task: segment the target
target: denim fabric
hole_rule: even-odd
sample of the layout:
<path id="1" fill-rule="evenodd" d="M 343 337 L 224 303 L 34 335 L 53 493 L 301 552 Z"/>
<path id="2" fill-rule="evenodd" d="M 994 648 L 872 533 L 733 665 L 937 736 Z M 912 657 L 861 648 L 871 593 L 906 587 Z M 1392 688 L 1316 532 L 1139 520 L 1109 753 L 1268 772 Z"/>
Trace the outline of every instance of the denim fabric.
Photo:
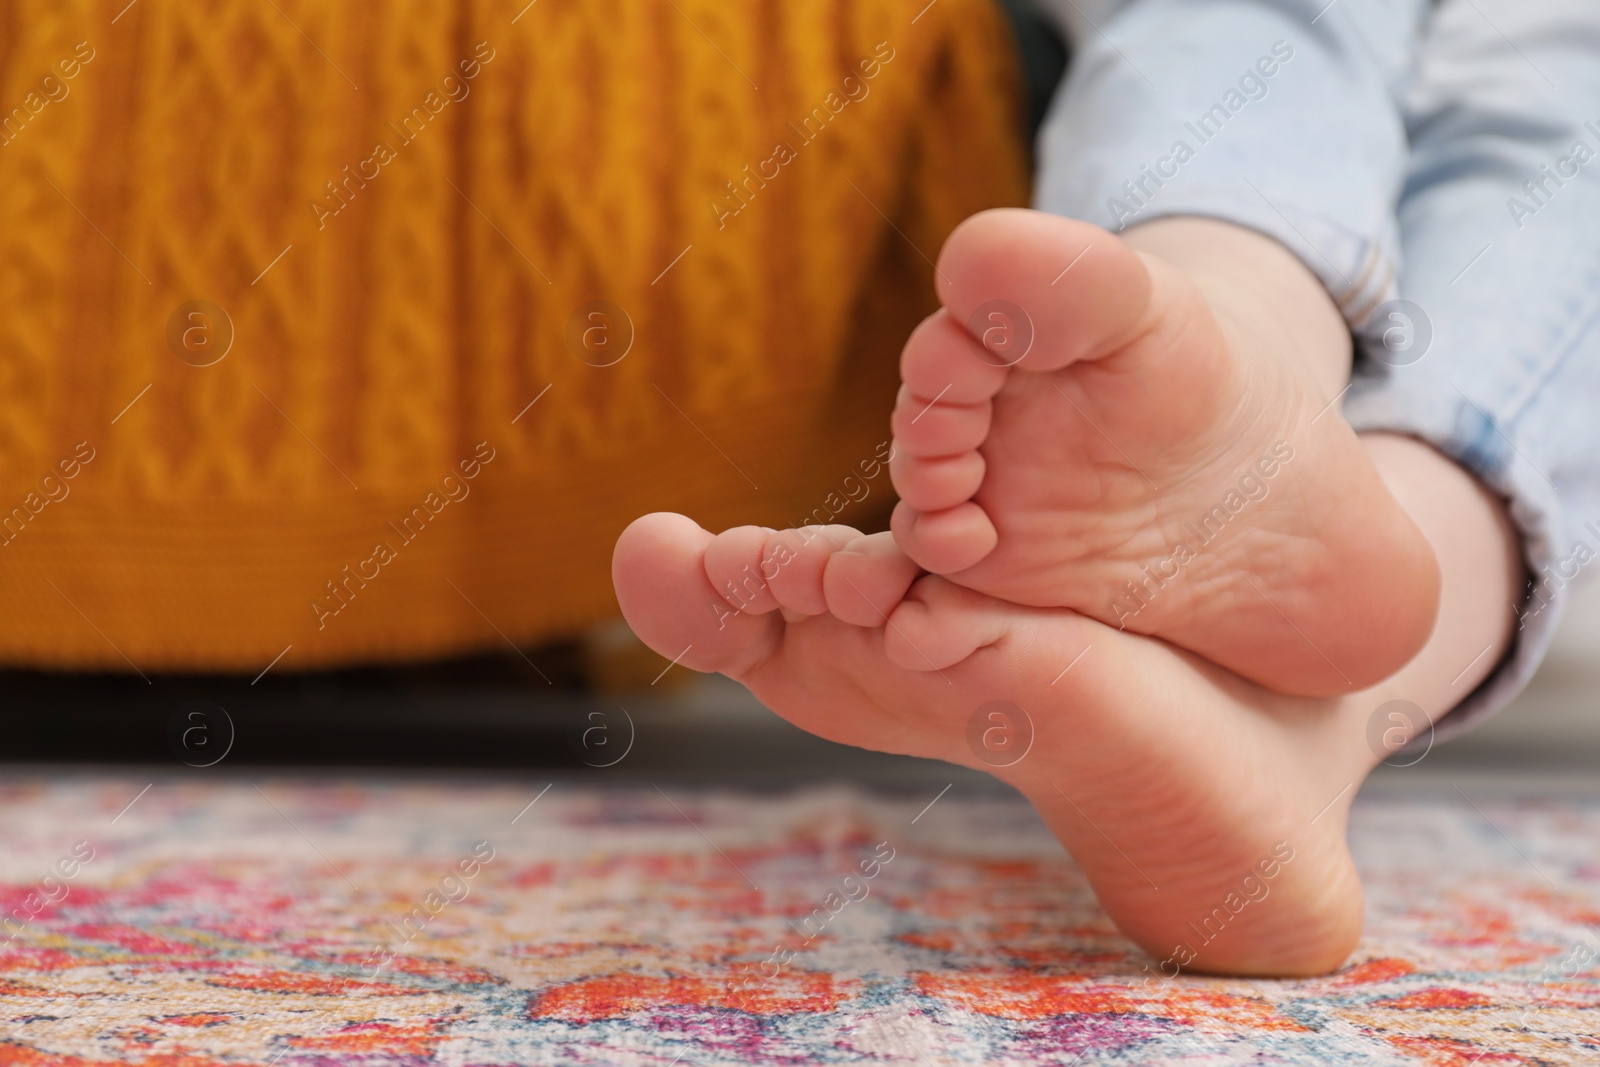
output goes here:
<path id="1" fill-rule="evenodd" d="M 1439 726 L 1443 736 L 1505 705 L 1524 685 L 1545 653 L 1572 583 L 1600 559 L 1600 105 L 1600 3 L 1595 0 L 1072 0 L 1047 0 L 1074 44 L 1073 62 L 1041 131 L 1036 206 L 1113 229 L 1167 215 L 1201 215 L 1232 221 L 1270 235 L 1292 250 L 1323 282 L 1358 336 L 1358 361 L 1343 413 L 1357 430 L 1407 433 L 1428 442 L 1508 499 L 1533 580 L 1521 604 L 1516 648 L 1504 664 Z"/>

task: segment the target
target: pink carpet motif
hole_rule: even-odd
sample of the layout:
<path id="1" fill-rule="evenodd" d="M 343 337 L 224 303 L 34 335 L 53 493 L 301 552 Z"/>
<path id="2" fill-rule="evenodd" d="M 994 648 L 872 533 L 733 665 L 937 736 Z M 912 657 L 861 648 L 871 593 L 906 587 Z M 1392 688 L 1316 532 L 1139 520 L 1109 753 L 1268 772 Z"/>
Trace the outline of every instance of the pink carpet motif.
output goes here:
<path id="1" fill-rule="evenodd" d="M 932 796 L 884 796 L 836 787 L 783 793 L 700 792 L 682 785 L 599 788 L 592 781 L 526 785 L 173 778 L 149 780 L 36 776 L 0 788 L 0 1064 L 290 1067 L 566 1064 L 676 1065 L 917 1064 L 1382 1064 L 1447 1066 L 1600 1063 L 1600 802 L 1360 799 L 1353 833 L 1369 889 L 1367 938 L 1341 974 L 1302 982 L 1166 976 L 1106 921 L 1081 875 L 1021 802 L 952 790 L 918 818 Z"/>

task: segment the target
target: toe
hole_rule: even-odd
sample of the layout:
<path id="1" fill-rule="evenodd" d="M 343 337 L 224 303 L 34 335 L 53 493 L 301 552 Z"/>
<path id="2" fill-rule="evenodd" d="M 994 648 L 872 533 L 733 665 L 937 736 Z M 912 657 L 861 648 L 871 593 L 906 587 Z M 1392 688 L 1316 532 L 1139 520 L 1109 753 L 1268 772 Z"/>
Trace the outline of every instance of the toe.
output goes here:
<path id="1" fill-rule="evenodd" d="M 955 229 L 940 252 L 938 275 L 939 298 L 951 315 L 976 338 L 1000 338 L 1000 347 L 989 345 L 991 352 L 1025 371 L 1055 370 L 1082 359 L 1092 359 L 1120 347 L 1149 327 L 1152 320 L 1151 278 L 1143 260 L 1121 239 L 1091 224 L 1031 210 L 998 208 L 971 217 Z M 1001 352 L 1007 345 L 1026 355 Z"/>
<path id="2" fill-rule="evenodd" d="M 823 582 L 824 571 L 832 555 L 843 546 L 862 537 L 860 532 L 848 526 L 830 525 L 826 526 L 808 526 L 769 533 L 764 551 L 768 586 L 779 607 L 798 615 L 815 616 L 826 614 L 829 610 Z"/>
<path id="3" fill-rule="evenodd" d="M 896 450 L 920 457 L 940 457 L 956 455 L 974 450 L 983 443 L 989 432 L 992 404 L 987 401 L 969 405 L 923 400 L 912 395 L 908 388 L 902 387 L 891 420 Z"/>
<path id="4" fill-rule="evenodd" d="M 923 569 L 936 574 L 953 574 L 974 566 L 992 552 L 998 543 L 998 534 L 986 511 L 970 500 L 942 511 L 920 512 L 904 502 L 897 504 L 891 518 L 891 528 L 901 549 Z"/>
<path id="5" fill-rule="evenodd" d="M 888 618 L 884 638 L 884 653 L 891 662 L 905 669 L 927 671 L 947 669 L 967 659 L 979 649 L 996 644 L 1010 632 L 1018 620 L 1018 609 L 1007 603 L 967 589 L 932 574 L 917 581 Z"/>
<path id="6" fill-rule="evenodd" d="M 948 509 L 972 498 L 982 484 L 987 464 L 981 453 L 974 451 L 950 457 L 923 458 L 897 452 L 890 466 L 892 483 L 901 500 L 919 512 L 932 512 Z"/>
<path id="7" fill-rule="evenodd" d="M 954 404 L 974 404 L 991 398 L 999 392 L 1006 379 L 1006 370 L 988 358 L 978 341 L 947 311 L 941 309 L 917 327 L 903 348 L 900 366 L 902 380 L 912 395 L 927 402 L 937 399 Z"/>
<path id="8" fill-rule="evenodd" d="M 620 536 L 613 554 L 613 582 L 623 614 L 638 637 L 659 654 L 697 671 L 721 671 L 737 677 L 767 659 L 777 647 L 785 625 L 780 615 L 743 613 L 720 596 L 706 573 L 705 558 L 714 537 L 682 514 L 654 513 L 634 521 Z"/>
<path id="9" fill-rule="evenodd" d="M 861 537 L 842 547 L 828 560 L 824 575 L 824 585 L 829 611 L 838 619 L 858 626 L 881 627 L 890 614 L 898 607 L 907 590 L 920 573 L 920 568 L 900 551 L 890 532 Z"/>
<path id="10" fill-rule="evenodd" d="M 781 606 L 770 589 L 768 577 L 774 562 L 766 556 L 765 548 L 772 531 L 764 527 L 744 526 L 734 528 L 715 536 L 705 550 L 704 569 L 714 588 L 732 608 L 754 614 L 765 614 Z"/>

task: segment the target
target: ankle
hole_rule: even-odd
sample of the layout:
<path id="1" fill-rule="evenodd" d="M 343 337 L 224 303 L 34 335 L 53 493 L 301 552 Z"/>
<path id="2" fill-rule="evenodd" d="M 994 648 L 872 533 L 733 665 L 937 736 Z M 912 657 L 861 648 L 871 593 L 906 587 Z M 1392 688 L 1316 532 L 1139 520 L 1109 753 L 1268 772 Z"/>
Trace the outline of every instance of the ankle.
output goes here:
<path id="1" fill-rule="evenodd" d="M 1503 502 L 1460 466 L 1420 440 L 1396 434 L 1361 434 L 1361 440 L 1388 488 L 1431 544 L 1440 572 L 1440 595 L 1435 627 L 1421 651 L 1402 669 L 1379 684 L 1342 700 L 1354 760 L 1364 775 L 1383 755 L 1370 752 L 1364 734 L 1372 711 L 1387 701 L 1401 699 L 1419 705 L 1430 721 L 1438 722 L 1497 668 L 1514 641 L 1513 615 L 1506 606 L 1515 602 L 1526 581 L 1519 536 Z"/>

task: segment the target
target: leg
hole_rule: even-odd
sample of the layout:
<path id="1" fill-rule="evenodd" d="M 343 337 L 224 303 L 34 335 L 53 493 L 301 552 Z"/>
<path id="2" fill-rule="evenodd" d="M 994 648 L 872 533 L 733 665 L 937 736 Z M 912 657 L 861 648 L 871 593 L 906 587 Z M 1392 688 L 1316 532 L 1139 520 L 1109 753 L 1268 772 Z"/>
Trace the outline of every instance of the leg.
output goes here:
<path id="1" fill-rule="evenodd" d="M 1225 219 L 1274 238 L 1314 271 L 1347 319 L 1359 321 L 1392 292 L 1400 242 L 1393 209 L 1409 153 L 1399 98 L 1410 75 L 1431 0 L 1042 0 L 1042 6 L 1057 12 L 1074 45 L 1070 65 L 1039 137 L 1035 204 L 1043 210 L 1096 223 L 1113 231 L 1160 218 L 1187 216 Z"/>
<path id="2" fill-rule="evenodd" d="M 1452 732 L 1506 704 L 1524 684 L 1545 652 L 1570 585 L 1600 553 L 1600 424 L 1592 415 L 1600 399 L 1600 287 L 1600 187 L 1587 172 L 1600 165 L 1600 51 L 1600 6 L 1574 3 L 1517 4 L 1444 0 L 1434 18 L 1405 107 L 1414 149 L 1400 210 L 1406 256 L 1400 294 L 1411 302 L 1372 323 L 1345 407 L 1348 420 L 1362 432 L 1385 430 L 1428 441 L 1504 500 L 1519 533 L 1531 583 L 1514 587 L 1499 610 L 1516 613 L 1517 641 L 1502 669 L 1464 700 L 1445 725 Z M 1385 350 L 1381 332 L 1392 327 L 1417 329 L 1417 349 L 1398 353 Z"/>

